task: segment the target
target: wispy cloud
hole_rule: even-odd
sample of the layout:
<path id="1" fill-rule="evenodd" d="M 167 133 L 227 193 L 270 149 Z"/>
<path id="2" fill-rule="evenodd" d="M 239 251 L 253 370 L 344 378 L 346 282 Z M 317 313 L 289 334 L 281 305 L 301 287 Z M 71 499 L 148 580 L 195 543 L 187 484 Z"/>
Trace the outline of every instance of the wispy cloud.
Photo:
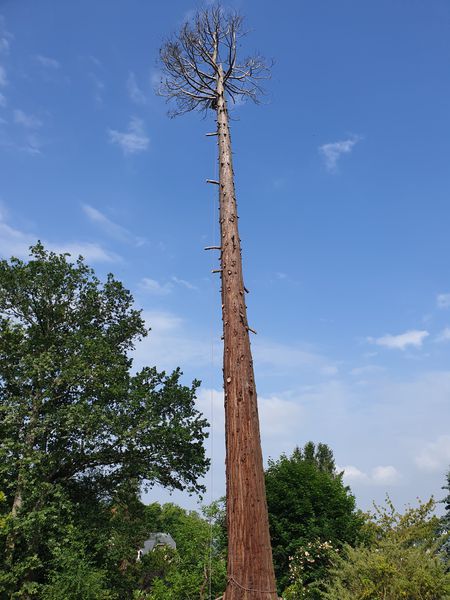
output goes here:
<path id="1" fill-rule="evenodd" d="M 403 350 L 410 346 L 418 348 L 422 346 L 423 342 L 429 335 L 428 331 L 424 330 L 410 330 L 404 333 L 396 335 L 387 334 L 378 338 L 374 338 L 370 337 L 366 339 L 369 342 L 383 347 Z"/>
<path id="2" fill-rule="evenodd" d="M 441 343 L 442 343 L 450 341 L 450 327 L 446 327 L 436 336 L 435 341 Z"/>
<path id="3" fill-rule="evenodd" d="M 334 362 L 303 344 L 287 344 L 268 339 L 261 336 L 256 336 L 252 341 L 253 355 L 258 369 L 261 368 L 261 373 L 273 375 L 282 375 L 306 369 L 327 377 L 334 377 L 338 372 L 338 367 Z"/>
<path id="4" fill-rule="evenodd" d="M 447 469 L 450 462 L 450 435 L 440 435 L 436 440 L 425 445 L 425 446 L 416 457 L 415 462 L 420 469 L 427 471 L 437 471 Z"/>
<path id="5" fill-rule="evenodd" d="M 4 66 L 0 65 L 0 87 L 6 87 L 8 83 L 7 77 L 6 70 Z"/>
<path id="6" fill-rule="evenodd" d="M 80 56 L 79 58 L 82 63 L 88 79 L 91 81 L 93 97 L 95 103 L 99 108 L 103 106 L 103 98 L 106 86 L 102 78 L 104 73 L 103 64 L 97 57 L 91 55 L 87 56 Z"/>
<path id="7" fill-rule="evenodd" d="M 386 370 L 385 368 L 378 365 L 371 364 L 351 369 L 350 374 L 355 377 L 378 375 Z"/>
<path id="8" fill-rule="evenodd" d="M 198 290 L 198 287 L 190 282 L 184 279 L 179 278 L 175 276 L 172 276 L 171 280 L 176 284 L 184 287 L 190 290 Z"/>
<path id="9" fill-rule="evenodd" d="M 2 219 L 2 214 L 0 214 L 0 255 L 5 258 L 12 256 L 20 258 L 27 258 L 29 254 L 29 247 L 36 243 L 37 239 L 40 237 L 31 233 L 22 231 L 11 226 Z M 42 240 L 46 248 L 57 253 L 62 253 L 67 252 L 76 257 L 81 254 L 87 261 L 98 262 L 120 262 L 120 256 L 107 250 L 97 243 L 76 241 L 68 243 L 59 243 L 46 240 Z"/>
<path id="10" fill-rule="evenodd" d="M 344 475 L 343 476 L 346 483 L 356 483 L 372 485 L 378 485 L 383 486 L 398 483 L 400 478 L 400 474 L 394 466 L 390 465 L 385 466 L 381 465 L 375 467 L 368 473 L 367 473 L 352 465 L 348 465 L 344 467 L 337 467 L 338 471 L 343 471 Z"/>
<path id="11" fill-rule="evenodd" d="M 135 74 L 130 71 L 127 81 L 126 85 L 129 96 L 132 102 L 138 105 L 144 105 L 148 102 L 146 96 L 139 86 L 137 82 Z"/>
<path id="12" fill-rule="evenodd" d="M 56 59 L 46 56 L 39 54 L 38 54 L 34 56 L 35 61 L 41 65 L 42 67 L 50 69 L 59 69 L 61 65 L 60 64 Z"/>
<path id="13" fill-rule="evenodd" d="M 161 84 L 162 79 L 162 75 L 161 71 L 157 70 L 152 70 L 152 71 L 150 75 L 150 80 L 151 86 L 154 91 L 157 91 Z"/>
<path id="14" fill-rule="evenodd" d="M 7 104 L 7 100 L 4 94 L 0 93 L 0 107 L 4 108 Z"/>
<path id="15" fill-rule="evenodd" d="M 89 77 L 91 80 L 93 87 L 93 94 L 95 103 L 100 107 L 103 103 L 103 96 L 105 88 L 105 83 L 93 72 L 89 73 Z"/>
<path id="16" fill-rule="evenodd" d="M 12 142 L 10 146 L 17 150 L 26 152 L 35 155 L 40 155 L 42 144 L 37 132 L 43 125 L 42 121 L 34 115 L 27 113 L 20 109 L 15 109 L 13 112 L 13 117 L 14 123 L 18 125 L 25 132 L 21 134 L 23 141 L 19 143 Z"/>
<path id="17" fill-rule="evenodd" d="M 192 291 L 198 290 L 198 287 L 185 279 L 181 279 L 175 276 L 172 276 L 169 281 L 163 283 L 151 278 L 145 277 L 140 282 L 140 286 L 142 290 L 153 295 L 162 296 L 172 293 L 176 286 L 181 286 Z"/>
<path id="18" fill-rule="evenodd" d="M 13 38 L 12 34 L 8 31 L 7 31 L 4 17 L 0 15 L 0 57 L 1 55 L 5 56 L 9 54 L 10 46 L 10 42 Z M 1 63 L 0 66 L 0 87 L 5 87 L 8 85 L 8 81 L 6 69 Z"/>
<path id="19" fill-rule="evenodd" d="M 200 368 L 211 365 L 211 340 L 209 335 L 200 332 L 189 322 L 177 315 L 167 311 L 147 310 L 143 314 L 146 324 L 151 330 L 150 335 L 138 344 L 134 353 L 135 364 L 137 368 L 147 365 L 152 364 L 169 371 L 180 364 L 184 368 L 195 367 L 197 373 Z"/>
<path id="20" fill-rule="evenodd" d="M 445 309 L 450 308 L 450 293 L 440 293 L 442 294 L 438 294 L 436 299 L 437 307 L 441 309 Z"/>
<path id="21" fill-rule="evenodd" d="M 135 154 L 147 150 L 149 145 L 149 139 L 146 133 L 143 121 L 139 118 L 133 117 L 130 121 L 127 133 L 109 129 L 108 131 L 110 143 L 120 146 L 125 155 Z"/>
<path id="22" fill-rule="evenodd" d="M 5 21 L 4 17 L 0 15 L 0 54 L 8 54 L 10 49 L 10 42 L 13 38 L 13 35 L 7 30 Z"/>
<path id="23" fill-rule="evenodd" d="M 142 237 L 136 236 L 124 227 L 116 223 L 109 218 L 102 212 L 96 208 L 88 204 L 83 204 L 81 208 L 90 221 L 100 227 L 106 234 L 115 239 L 124 243 L 128 243 L 139 247 L 145 244 L 146 240 Z"/>
<path id="24" fill-rule="evenodd" d="M 42 121 L 35 116 L 30 114 L 25 113 L 23 110 L 15 109 L 13 113 L 14 122 L 28 129 L 39 129 L 42 125 Z"/>
<path id="25" fill-rule="evenodd" d="M 140 281 L 140 286 L 144 291 L 154 295 L 162 296 L 170 294 L 172 292 L 173 286 L 171 282 L 161 283 L 154 279 L 145 277 Z"/>
<path id="26" fill-rule="evenodd" d="M 338 162 L 342 155 L 351 153 L 354 147 L 362 138 L 356 135 L 347 139 L 331 143 L 324 144 L 319 147 L 319 151 L 322 155 L 325 161 L 325 166 L 330 173 L 334 173 L 337 172 Z"/>

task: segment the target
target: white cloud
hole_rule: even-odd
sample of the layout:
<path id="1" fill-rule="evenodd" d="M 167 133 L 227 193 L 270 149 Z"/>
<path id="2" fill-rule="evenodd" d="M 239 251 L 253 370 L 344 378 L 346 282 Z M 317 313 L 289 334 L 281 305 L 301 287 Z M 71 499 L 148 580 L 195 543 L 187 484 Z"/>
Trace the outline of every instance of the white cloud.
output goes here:
<path id="1" fill-rule="evenodd" d="M 113 144 L 119 145 L 125 155 L 146 151 L 149 145 L 149 139 L 145 130 L 143 121 L 139 118 L 133 117 L 130 121 L 128 129 L 128 132 L 118 132 L 120 131 L 110 129 L 108 130 L 110 142 Z"/>
<path id="2" fill-rule="evenodd" d="M 357 143 L 361 140 L 361 136 L 353 136 L 345 140 L 325 144 L 319 147 L 320 152 L 324 158 L 326 167 L 329 172 L 333 173 L 337 171 L 337 165 L 338 161 L 343 154 L 349 154 Z"/>
<path id="3" fill-rule="evenodd" d="M 4 94 L 0 93 L 0 107 L 5 107 L 7 103 L 6 96 L 5 98 Z"/>
<path id="4" fill-rule="evenodd" d="M 4 87 L 6 86 L 8 82 L 7 79 L 6 70 L 1 64 L 0 66 L 0 87 Z"/>
<path id="5" fill-rule="evenodd" d="M 146 310 L 143 314 L 146 324 L 151 330 L 149 335 L 138 344 L 134 353 L 135 364 L 137 368 L 147 365 L 156 365 L 160 368 L 170 371 L 177 366 L 195 368 L 195 375 L 199 373 L 200 369 L 211 365 L 211 336 L 206 332 L 199 332 L 197 328 L 192 327 L 190 323 L 179 316 L 167 311 Z"/>
<path id="6" fill-rule="evenodd" d="M 291 453 L 296 445 L 302 445 L 309 440 L 330 444 L 338 464 L 346 466 L 346 480 L 352 487 L 362 508 L 368 509 L 374 500 L 379 503 L 383 501 L 387 487 L 396 505 L 413 501 L 416 496 L 425 497 L 439 493 L 443 470 L 426 478 L 418 477 L 415 459 L 424 447 L 423 432 L 433 441 L 446 434 L 450 416 L 450 371 L 414 373 L 403 377 L 375 377 L 362 389 L 352 376 L 347 379 L 325 379 L 319 370 L 331 362 L 327 358 L 304 349 L 304 345 L 286 345 L 256 337 L 252 340 L 259 397 L 263 449 L 264 455 L 276 458 L 283 452 Z M 135 365 L 153 364 L 168 370 L 179 364 L 192 377 L 200 377 L 205 383 L 202 409 L 210 405 L 212 394 L 215 414 L 214 443 L 214 498 L 223 494 L 223 420 L 223 411 L 220 364 L 222 355 L 222 345 L 218 331 L 212 341 L 207 326 L 203 329 L 174 314 L 147 312 L 144 318 L 153 331 L 136 349 Z M 292 390 L 292 379 L 304 382 Z M 214 369 L 211 362 L 212 347 L 214 356 Z M 269 379 L 280 374 L 282 379 Z"/>
<path id="7" fill-rule="evenodd" d="M 42 126 L 42 122 L 36 117 L 34 115 L 28 114 L 23 111 L 19 109 L 15 109 L 13 113 L 14 118 L 14 122 L 28 129 L 37 129 Z"/>
<path id="8" fill-rule="evenodd" d="M 198 290 L 198 287 L 190 282 L 184 279 L 179 278 L 175 276 L 172 276 L 171 280 L 176 284 L 186 288 L 187 289 L 194 291 L 194 290 Z"/>
<path id="9" fill-rule="evenodd" d="M 359 469 L 353 465 L 348 465 L 344 467 L 337 466 L 337 472 L 343 472 L 344 474 L 343 476 L 346 482 L 350 483 L 355 482 L 365 482 L 363 483 L 369 482 L 369 476 L 364 472 Z"/>
<path id="10" fill-rule="evenodd" d="M 169 281 L 163 284 L 154 279 L 149 278 L 145 277 L 140 281 L 140 287 L 145 291 L 151 294 L 161 296 L 167 295 L 171 293 L 173 288 L 172 284 Z"/>
<path id="11" fill-rule="evenodd" d="M 35 116 L 27 113 L 20 109 L 15 109 L 13 112 L 13 117 L 14 121 L 19 127 L 23 129 L 25 133 L 20 135 L 23 139 L 23 143 L 19 143 L 12 141 L 7 145 L 17 150 L 26 152 L 30 154 L 37 155 L 41 154 L 41 142 L 36 131 L 42 127 L 42 121 Z"/>
<path id="12" fill-rule="evenodd" d="M 29 247 L 36 243 L 39 236 L 30 233 L 24 232 L 12 227 L 2 220 L 0 214 L 0 255 L 5 258 L 12 256 L 24 259 L 28 258 L 29 254 Z M 88 261 L 97 262 L 116 262 L 121 259 L 115 254 L 106 250 L 98 244 L 89 242 L 56 243 L 42 240 L 46 249 L 59 253 L 68 252 L 74 257 L 81 255 Z"/>
<path id="13" fill-rule="evenodd" d="M 372 480 L 374 484 L 379 485 L 388 485 L 393 484 L 397 482 L 399 478 L 399 474 L 397 470 L 394 466 L 389 465 L 387 466 L 378 466 L 373 469 L 371 475 Z"/>
<path id="14" fill-rule="evenodd" d="M 138 105 L 144 105 L 147 103 L 147 99 L 144 93 L 140 88 L 137 82 L 135 74 L 130 71 L 127 81 L 126 87 L 131 101 Z"/>
<path id="15" fill-rule="evenodd" d="M 368 341 L 377 345 L 384 347 L 403 350 L 409 346 L 416 347 L 421 347 L 423 342 L 429 335 L 428 331 L 422 330 L 410 330 L 404 333 L 396 335 L 387 334 L 379 338 L 373 338 L 371 337 L 367 338 Z"/>
<path id="16" fill-rule="evenodd" d="M 415 462 L 419 468 L 425 471 L 440 471 L 448 468 L 450 464 L 450 435 L 442 435 L 437 438 L 435 442 L 431 442 L 425 445 L 425 446 L 416 457 Z"/>
<path id="17" fill-rule="evenodd" d="M 105 84 L 95 73 L 91 72 L 88 75 L 92 83 L 93 89 L 93 95 L 95 103 L 99 106 L 103 106 L 103 96 L 105 89 Z"/>
<path id="18" fill-rule="evenodd" d="M 385 486 L 394 484 L 398 482 L 400 478 L 400 474 L 394 466 L 390 465 L 382 466 L 382 465 L 374 467 L 369 474 L 352 465 L 348 465 L 344 467 L 337 467 L 337 471 L 344 471 L 344 480 L 348 483 L 357 483 L 369 485 Z"/>
<path id="19" fill-rule="evenodd" d="M 252 339 L 252 346 L 255 363 L 266 374 L 268 373 L 281 375 L 287 373 L 306 368 L 327 376 L 334 376 L 338 370 L 336 365 L 331 362 L 328 358 L 301 344 L 285 344 L 270 340 L 262 336 L 257 336 Z"/>
<path id="20" fill-rule="evenodd" d="M 107 250 L 97 243 L 89 242 L 57 243 L 43 241 L 44 244 L 47 249 L 59 253 L 69 253 L 73 258 L 77 258 L 80 255 L 84 257 L 86 261 L 99 262 L 120 262 L 121 258 L 115 253 Z"/>
<path id="21" fill-rule="evenodd" d="M 450 327 L 446 327 L 436 336 L 435 341 L 441 343 L 450 341 Z"/>
<path id="22" fill-rule="evenodd" d="M 46 56 L 38 54 L 34 57 L 37 62 L 42 66 L 46 68 L 53 69 L 58 69 L 60 68 L 60 64 L 56 59 Z"/>
<path id="23" fill-rule="evenodd" d="M 181 286 L 191 291 L 198 290 L 198 287 L 186 280 L 179 278 L 173 275 L 170 280 L 166 282 L 162 283 L 154 279 L 146 277 L 140 281 L 140 286 L 143 290 L 152 294 L 162 296 L 170 294 L 174 289 L 176 285 Z"/>
<path id="24" fill-rule="evenodd" d="M 437 299 L 436 300 L 438 308 L 442 309 L 446 309 L 450 307 L 450 293 L 442 293 L 437 295 Z"/>
<path id="25" fill-rule="evenodd" d="M 144 238 L 133 235 L 131 232 L 124 227 L 116 223 L 107 217 L 103 212 L 88 204 L 82 204 L 82 208 L 89 220 L 99 226 L 109 236 L 119 241 L 132 244 L 138 247 L 144 245 L 146 241 Z"/>
<path id="26" fill-rule="evenodd" d="M 158 90 L 161 84 L 162 78 L 162 73 L 158 70 L 153 70 L 150 75 L 150 82 L 152 87 L 155 91 Z"/>
<path id="27" fill-rule="evenodd" d="M 7 54 L 9 53 L 10 46 L 10 42 L 13 38 L 13 36 L 10 32 L 6 30 L 5 20 L 3 16 L 0 15 L 0 53 Z"/>
<path id="28" fill-rule="evenodd" d="M 258 398 L 258 408 L 260 423 L 261 435 L 264 441 L 269 441 L 269 439 L 278 438 L 282 439 L 294 434 L 297 428 L 298 421 L 302 416 L 302 407 L 296 402 L 275 395 L 266 397 L 261 395 Z M 198 403 L 202 411 L 213 426 L 217 434 L 224 438 L 224 402 L 222 390 L 214 389 L 202 388 L 198 395 Z"/>
<path id="29" fill-rule="evenodd" d="M 378 374 L 382 373 L 385 369 L 378 365 L 371 364 L 366 366 L 358 367 L 351 369 L 350 374 L 353 376 L 358 377 Z"/>

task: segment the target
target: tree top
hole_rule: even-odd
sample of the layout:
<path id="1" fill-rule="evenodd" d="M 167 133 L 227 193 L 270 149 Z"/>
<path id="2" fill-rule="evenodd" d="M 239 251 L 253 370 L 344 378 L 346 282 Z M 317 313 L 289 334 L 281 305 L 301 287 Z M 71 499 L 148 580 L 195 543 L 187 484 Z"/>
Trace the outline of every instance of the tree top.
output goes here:
<path id="1" fill-rule="evenodd" d="M 219 5 L 197 12 L 193 19 L 184 23 L 179 32 L 164 43 L 160 50 L 160 59 L 162 70 L 162 75 L 158 93 L 169 101 L 175 100 L 175 107 L 169 114 L 175 116 L 198 109 L 203 110 L 216 107 L 217 91 L 217 82 L 221 78 L 226 95 L 235 103 L 248 98 L 256 102 L 262 92 L 261 81 L 268 78 L 270 74 L 270 65 L 258 54 L 243 58 L 239 57 L 239 42 L 247 33 L 243 26 L 243 18 L 239 13 L 226 10 Z"/>

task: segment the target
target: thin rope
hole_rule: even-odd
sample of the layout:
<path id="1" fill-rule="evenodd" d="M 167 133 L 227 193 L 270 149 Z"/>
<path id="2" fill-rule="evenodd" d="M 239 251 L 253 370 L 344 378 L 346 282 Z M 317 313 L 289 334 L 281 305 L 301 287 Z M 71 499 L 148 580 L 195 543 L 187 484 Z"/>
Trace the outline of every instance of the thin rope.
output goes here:
<path id="1" fill-rule="evenodd" d="M 253 592 L 263 594 L 269 594 L 274 595 L 274 593 L 278 599 L 278 594 L 277 590 L 274 590 L 270 591 L 252 588 L 246 587 L 239 583 L 234 577 L 230 576 L 227 577 L 228 581 L 233 584 L 237 587 L 245 591 Z"/>

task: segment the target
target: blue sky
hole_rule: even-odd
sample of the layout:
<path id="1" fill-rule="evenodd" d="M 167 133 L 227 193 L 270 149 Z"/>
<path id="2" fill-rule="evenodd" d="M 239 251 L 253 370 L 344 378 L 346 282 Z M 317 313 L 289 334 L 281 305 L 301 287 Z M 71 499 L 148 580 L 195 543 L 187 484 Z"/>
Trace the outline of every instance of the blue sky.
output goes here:
<path id="1" fill-rule="evenodd" d="M 251 29 L 243 52 L 258 50 L 276 61 L 261 106 L 242 105 L 232 111 L 235 166 L 250 323 L 259 333 L 252 340 L 260 402 L 264 454 L 275 458 L 310 439 L 330 444 L 362 508 L 388 493 L 399 505 L 442 493 L 440 489 L 450 462 L 450 267 L 449 205 L 450 175 L 450 5 L 443 0 L 360 2 L 356 0 L 282 1 L 237 0 L 229 4 L 243 12 Z M 213 118 L 192 114 L 172 120 L 167 117 L 167 105 L 152 91 L 159 78 L 157 59 L 160 43 L 196 10 L 194 2 L 70 1 L 2 0 L 0 12 L 0 254 L 26 256 L 28 246 L 40 237 L 51 249 L 82 253 L 101 276 L 112 270 L 132 290 L 153 332 L 136 351 L 136 365 L 153 364 L 169 370 L 180 364 L 187 380 L 197 377 L 203 381 L 198 404 L 213 421 L 213 466 L 206 501 L 224 494 L 222 398 L 221 394 L 219 281 L 209 273 L 217 264 L 202 248 L 217 241 L 217 191 L 203 182 L 216 176 L 215 143 L 203 135 L 213 127 Z M 172 498 L 186 506 L 195 506 L 195 500 L 176 493 Z M 168 494 L 156 488 L 147 498 L 166 500 Z"/>

